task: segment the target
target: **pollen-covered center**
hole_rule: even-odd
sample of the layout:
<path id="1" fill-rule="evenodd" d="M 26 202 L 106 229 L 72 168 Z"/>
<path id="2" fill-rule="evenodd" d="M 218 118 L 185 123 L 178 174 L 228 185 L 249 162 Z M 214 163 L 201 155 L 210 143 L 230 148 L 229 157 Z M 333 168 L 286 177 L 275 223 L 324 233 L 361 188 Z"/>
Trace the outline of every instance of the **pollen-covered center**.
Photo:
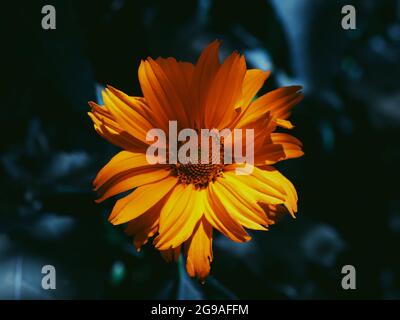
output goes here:
<path id="1" fill-rule="evenodd" d="M 178 178 L 179 182 L 185 184 L 193 184 L 196 189 L 206 188 L 208 184 L 215 181 L 219 177 L 223 175 L 224 166 L 224 148 L 223 139 L 217 141 L 218 145 L 213 147 L 211 142 L 208 149 L 208 162 L 201 161 L 203 151 L 198 145 L 197 155 L 198 161 L 195 163 L 191 162 L 184 164 L 178 162 L 177 164 L 171 166 L 173 176 L 174 175 Z M 212 152 L 218 148 L 220 152 Z M 216 143 L 214 139 L 214 144 Z"/>
<path id="2" fill-rule="evenodd" d="M 186 164 L 184 165 L 180 164 L 176 164 L 173 169 L 174 174 L 178 177 L 179 182 L 185 184 L 192 184 L 199 189 L 207 187 L 210 182 L 214 182 L 218 177 L 222 176 L 223 170 L 223 164 Z"/>

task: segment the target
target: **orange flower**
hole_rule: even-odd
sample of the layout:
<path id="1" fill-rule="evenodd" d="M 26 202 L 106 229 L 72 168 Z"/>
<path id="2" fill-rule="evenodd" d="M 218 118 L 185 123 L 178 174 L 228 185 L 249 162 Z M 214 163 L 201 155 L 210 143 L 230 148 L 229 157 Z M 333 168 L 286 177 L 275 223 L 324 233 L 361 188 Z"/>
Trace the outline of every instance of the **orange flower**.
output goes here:
<path id="1" fill-rule="evenodd" d="M 113 225 L 128 223 L 126 232 L 134 237 L 134 244 L 138 250 L 152 237 L 156 235 L 153 243 L 167 261 L 177 260 L 181 253 L 181 247 L 186 258 L 186 268 L 189 275 L 203 281 L 209 273 L 212 259 L 212 238 L 214 228 L 235 242 L 245 242 L 251 239 L 245 229 L 265 230 L 276 221 L 278 215 L 288 211 L 293 217 L 297 209 L 297 195 L 292 183 L 270 165 L 282 160 L 303 156 L 300 141 L 288 134 L 274 132 L 277 127 L 290 129 L 294 126 L 288 121 L 292 107 L 303 98 L 298 85 L 280 88 L 252 100 L 270 74 L 258 69 L 247 70 L 244 57 L 234 52 L 221 64 L 218 58 L 219 41 L 214 41 L 202 53 L 195 65 L 170 58 L 147 59 L 141 62 L 138 74 L 143 97 L 132 97 L 110 86 L 103 91 L 104 107 L 90 101 L 91 110 L 89 114 L 96 130 L 102 137 L 124 150 L 115 155 L 100 171 L 94 181 L 94 187 L 99 195 L 99 202 L 123 192 L 135 190 L 116 202 L 109 219 Z M 254 165 L 249 175 L 237 175 L 236 171 L 244 164 L 239 163 L 227 164 L 149 164 L 145 152 L 151 143 L 145 139 L 148 131 L 156 127 L 168 132 L 169 120 L 176 120 L 179 128 L 201 129 L 248 128 L 254 129 Z"/>

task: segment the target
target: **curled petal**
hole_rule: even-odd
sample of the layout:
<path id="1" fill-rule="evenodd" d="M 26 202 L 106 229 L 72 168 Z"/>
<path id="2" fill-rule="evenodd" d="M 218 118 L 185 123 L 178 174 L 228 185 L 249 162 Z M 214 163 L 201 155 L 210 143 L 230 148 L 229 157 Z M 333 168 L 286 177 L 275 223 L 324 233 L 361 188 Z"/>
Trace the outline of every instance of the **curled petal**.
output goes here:
<path id="1" fill-rule="evenodd" d="M 259 172 L 261 172 L 275 181 L 283 188 L 287 196 L 286 197 L 284 204 L 287 209 L 292 216 L 295 217 L 294 215 L 297 211 L 297 204 L 298 198 L 296 190 L 293 184 L 284 176 L 280 172 L 274 168 L 270 166 L 260 166 Z"/>
<path id="2" fill-rule="evenodd" d="M 136 218 L 128 222 L 128 225 L 124 232 L 129 235 L 134 237 L 133 243 L 137 251 L 139 251 L 143 245 L 147 243 L 148 239 L 156 233 L 158 229 L 159 213 L 159 209 L 156 205 L 143 214 Z"/>
<path id="3" fill-rule="evenodd" d="M 268 138 L 265 139 L 262 144 L 255 148 L 255 156 L 254 160 L 256 165 L 268 165 L 273 164 L 279 161 L 295 158 L 301 157 L 304 153 L 302 150 L 302 145 L 301 141 L 290 135 L 285 133 L 271 133 Z"/>
<path id="4" fill-rule="evenodd" d="M 284 133 L 272 133 L 271 135 L 271 139 L 273 144 L 278 144 L 282 146 L 285 157 L 282 159 L 289 159 L 301 157 L 304 153 L 302 150 L 302 145 L 301 141 L 294 137 L 288 134 Z"/>
<path id="5" fill-rule="evenodd" d="M 134 137 L 129 133 L 119 124 L 115 121 L 107 109 L 98 105 L 93 102 L 89 102 L 89 104 L 92 108 L 92 112 L 88 112 L 89 117 L 92 119 L 96 132 L 101 136 L 116 146 L 128 150 L 135 152 L 144 152 L 148 145 L 144 142 Z"/>

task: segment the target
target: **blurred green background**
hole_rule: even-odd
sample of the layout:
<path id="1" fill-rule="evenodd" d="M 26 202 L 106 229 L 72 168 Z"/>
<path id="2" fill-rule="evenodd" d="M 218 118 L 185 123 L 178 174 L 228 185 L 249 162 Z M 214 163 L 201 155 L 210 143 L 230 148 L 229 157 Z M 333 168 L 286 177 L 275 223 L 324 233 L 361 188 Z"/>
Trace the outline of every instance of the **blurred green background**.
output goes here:
<path id="1" fill-rule="evenodd" d="M 133 1 L 121 0 L 65 1 L 12 1 L 3 5 L 3 35 L 2 114 L 0 121 L 0 299 L 102 299 L 106 298 L 213 299 L 271 298 L 294 299 L 350 299 L 359 298 L 400 299 L 400 196 L 399 192 L 400 136 L 400 0 L 321 1 L 317 0 L 235 1 L 222 0 L 168 1 Z M 304 142 L 305 157 L 277 165 L 279 169 L 293 181 L 299 192 L 299 212 L 296 220 L 286 216 L 268 232 L 254 232 L 251 243 L 236 244 L 217 234 L 214 243 L 214 259 L 210 276 L 204 286 L 188 278 L 180 264 L 166 264 L 150 244 L 138 254 L 121 227 L 111 227 L 106 218 L 114 201 L 95 206 L 91 183 L 97 172 L 118 150 L 97 136 L 87 115 L 89 100 L 95 100 L 106 83 L 133 95 L 141 95 L 137 79 L 137 69 L 141 59 L 146 57 L 171 56 L 194 62 L 203 48 L 216 38 L 223 40 L 222 57 L 236 49 L 245 54 L 249 68 L 271 69 L 272 73 L 263 90 L 270 90 L 283 85 L 298 84 L 304 86 L 305 100 L 295 108 L 292 119 L 296 127 L 292 133 Z M 342 265 L 353 264 L 357 272 L 357 289 L 344 291 L 340 286 Z M 54 4 L 57 14 L 57 29 L 46 31 L 41 28 L 41 7 L 46 4 Z M 357 30 L 341 29 L 341 7 L 346 4 L 355 5 L 357 12 Z M 41 267 L 48 264 L 55 265 L 57 272 L 57 290 L 41 289 Z"/>

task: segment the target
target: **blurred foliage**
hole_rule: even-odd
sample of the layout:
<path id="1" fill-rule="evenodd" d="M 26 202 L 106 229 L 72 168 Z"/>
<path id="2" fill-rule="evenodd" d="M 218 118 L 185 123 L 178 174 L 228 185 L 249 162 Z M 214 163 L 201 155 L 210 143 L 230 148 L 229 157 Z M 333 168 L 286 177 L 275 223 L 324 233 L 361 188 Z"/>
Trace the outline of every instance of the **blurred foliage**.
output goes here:
<path id="1" fill-rule="evenodd" d="M 0 297 L 9 299 L 102 298 L 218 299 L 267 298 L 307 299 L 312 298 L 400 298 L 400 264 L 398 252 L 400 229 L 399 165 L 400 161 L 400 94 L 398 80 L 400 65 L 400 0 L 368 0 L 350 1 L 357 9 L 357 30 L 345 31 L 340 28 L 340 8 L 349 1 L 290 0 L 233 2 L 228 0 L 168 1 L 131 1 L 119 0 L 51 1 L 57 10 L 57 31 L 45 31 L 40 28 L 42 1 L 8 2 L 4 10 L 8 33 L 3 40 L 7 45 L 4 90 L 0 123 L 0 199 Z M 214 244 L 215 258 L 210 276 L 204 286 L 187 277 L 182 260 L 177 264 L 166 264 L 155 249 L 147 244 L 139 254 L 120 228 L 113 227 L 105 220 L 113 202 L 95 206 L 91 182 L 97 171 L 117 150 L 97 136 L 87 115 L 87 101 L 96 99 L 97 87 L 110 84 L 131 94 L 140 95 L 136 73 L 141 57 L 175 56 L 181 59 L 194 61 L 204 46 L 216 38 L 223 39 L 223 56 L 235 49 L 246 54 L 249 67 L 270 68 L 273 72 L 264 89 L 295 83 L 303 85 L 306 98 L 294 111 L 295 134 L 305 143 L 305 157 L 278 166 L 295 184 L 299 192 L 299 213 L 296 221 L 286 216 L 267 233 L 253 233 L 254 242 L 237 244 L 217 235 Z M 340 288 L 341 266 L 353 264 L 357 271 L 357 291 L 345 291 Z M 57 291 L 41 290 L 41 266 L 51 264 L 57 268 Z"/>

